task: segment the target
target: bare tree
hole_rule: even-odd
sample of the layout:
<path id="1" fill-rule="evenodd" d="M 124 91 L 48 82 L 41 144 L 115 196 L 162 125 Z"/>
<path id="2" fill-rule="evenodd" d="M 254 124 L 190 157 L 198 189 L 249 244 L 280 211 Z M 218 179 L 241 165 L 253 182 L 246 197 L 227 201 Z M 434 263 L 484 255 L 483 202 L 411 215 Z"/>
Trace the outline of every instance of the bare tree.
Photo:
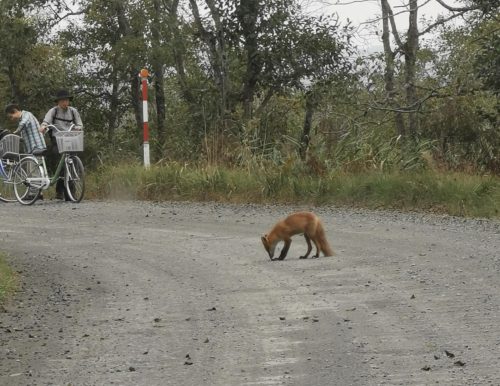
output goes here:
<path id="1" fill-rule="evenodd" d="M 224 32 L 218 8 L 213 0 L 207 0 L 205 1 L 209 9 L 212 20 L 214 24 L 214 30 L 213 32 L 206 28 L 203 23 L 196 0 L 189 0 L 196 27 L 197 27 L 200 38 L 208 49 L 208 54 L 215 81 L 218 87 L 221 98 L 218 112 L 222 113 L 227 108 L 228 98 L 227 98 L 229 87 L 229 73 L 227 66 Z"/>
<path id="2" fill-rule="evenodd" d="M 417 53 L 419 44 L 418 21 L 418 0 L 409 0 L 409 24 L 406 43 L 401 48 L 405 57 L 405 80 L 406 102 L 409 109 L 408 114 L 408 123 L 409 135 L 413 138 L 417 137 L 418 123 L 418 119 L 417 112 L 420 107 L 417 103 L 416 76 L 416 67 Z"/>
<path id="3" fill-rule="evenodd" d="M 128 69 L 130 89 L 130 99 L 134 112 L 137 130 L 141 130 L 142 126 L 142 112 L 140 104 L 140 83 L 138 75 L 139 73 L 139 69 L 131 63 Z M 116 13 L 119 33 L 122 38 L 132 37 L 135 33 L 132 29 L 129 22 L 124 5 L 121 1 L 116 0 L 112 3 Z"/>
<path id="4" fill-rule="evenodd" d="M 252 114 L 252 105 L 259 75 L 261 71 L 262 65 L 260 58 L 257 36 L 255 31 L 259 13 L 260 0 L 242 0 L 238 9 L 238 19 L 241 26 L 244 43 L 244 47 L 246 55 L 246 71 L 244 79 L 244 84 L 241 96 L 244 108 L 244 113 L 246 118 L 250 118 Z"/>
<path id="5" fill-rule="evenodd" d="M 112 61 L 111 84 L 111 93 L 109 99 L 110 107 L 108 119 L 108 140 L 110 144 L 114 145 L 114 138 L 115 132 L 117 125 L 118 120 L 119 98 L 120 84 L 119 71 L 118 66 L 116 62 L 116 57 Z"/>
<path id="6" fill-rule="evenodd" d="M 173 41 L 172 50 L 177 76 L 183 98 L 191 104 L 194 104 L 195 98 L 189 87 L 185 68 L 185 51 L 183 37 L 180 27 L 180 22 L 178 13 L 179 5 L 179 0 L 172 0 L 169 11 L 168 24 L 169 32 Z"/>
<path id="7" fill-rule="evenodd" d="M 215 27 L 215 37 L 217 44 L 217 51 L 216 49 L 217 58 L 220 68 L 219 82 L 222 112 L 228 108 L 228 94 L 230 93 L 231 87 L 229 79 L 229 73 L 227 60 L 226 39 L 219 9 L 217 8 L 214 0 L 205 0 L 213 19 Z"/>
<path id="8" fill-rule="evenodd" d="M 382 38 L 384 46 L 385 66 L 385 87 L 389 104 L 393 108 L 396 115 L 396 124 L 398 133 L 404 136 L 408 135 L 412 138 L 416 138 L 418 131 L 418 114 L 423 102 L 430 98 L 426 97 L 419 99 L 417 92 L 416 82 L 417 62 L 417 55 L 419 48 L 419 38 L 439 26 L 455 18 L 462 16 L 466 13 L 478 9 L 478 6 L 462 7 L 453 7 L 449 6 L 442 0 L 436 0 L 444 7 L 453 13 L 446 18 L 441 17 L 420 31 L 418 27 L 418 13 L 420 6 L 417 0 L 408 0 L 408 4 L 405 6 L 409 19 L 409 23 L 405 41 L 402 40 L 397 28 L 393 12 L 389 4 L 388 0 L 381 0 L 383 33 Z M 402 54 L 404 58 L 404 89 L 406 106 L 402 107 L 398 106 L 395 102 L 395 97 L 397 93 L 394 84 L 394 63 L 395 57 L 398 52 Z M 392 49 L 390 44 L 389 29 L 389 24 L 396 46 L 396 50 Z M 403 112 L 407 114 L 407 125 L 408 131 L 406 132 L 405 124 L 402 115 Z"/>
<path id="9" fill-rule="evenodd" d="M 405 136 L 406 130 L 401 110 L 401 106 L 396 102 L 397 92 L 395 86 L 395 59 L 396 53 L 391 46 L 390 37 L 389 16 L 392 12 L 390 8 L 387 0 L 381 0 L 382 10 L 382 16 L 383 28 L 382 39 L 384 50 L 385 65 L 384 78 L 388 104 L 395 109 L 395 117 L 396 127 L 398 135 Z"/>

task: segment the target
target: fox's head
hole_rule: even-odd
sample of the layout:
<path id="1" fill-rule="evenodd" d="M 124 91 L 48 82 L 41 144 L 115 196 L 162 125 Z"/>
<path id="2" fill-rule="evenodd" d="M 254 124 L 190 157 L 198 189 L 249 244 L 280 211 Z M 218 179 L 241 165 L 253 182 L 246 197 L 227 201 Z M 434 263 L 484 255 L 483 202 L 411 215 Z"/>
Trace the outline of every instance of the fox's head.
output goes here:
<path id="1" fill-rule="evenodd" d="M 274 243 L 270 242 L 270 241 L 267 234 L 263 236 L 262 235 L 261 239 L 265 249 L 268 252 L 270 259 L 273 259 L 274 254 L 276 246 L 277 243 Z"/>

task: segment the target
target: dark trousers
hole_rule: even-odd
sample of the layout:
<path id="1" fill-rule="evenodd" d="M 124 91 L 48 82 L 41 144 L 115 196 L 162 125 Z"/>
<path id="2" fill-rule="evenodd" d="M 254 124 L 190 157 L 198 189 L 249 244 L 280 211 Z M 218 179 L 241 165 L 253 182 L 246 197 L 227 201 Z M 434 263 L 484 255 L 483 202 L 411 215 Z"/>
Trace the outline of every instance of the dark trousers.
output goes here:
<path id="1" fill-rule="evenodd" d="M 50 145 L 48 154 L 46 158 L 47 166 L 49 173 L 55 173 L 60 159 L 60 154 L 58 150 L 56 138 L 52 134 L 52 132 L 49 132 L 50 141 Z M 56 184 L 56 194 L 59 196 L 65 194 L 64 184 L 64 180 L 65 170 L 63 166 L 59 178 Z"/>

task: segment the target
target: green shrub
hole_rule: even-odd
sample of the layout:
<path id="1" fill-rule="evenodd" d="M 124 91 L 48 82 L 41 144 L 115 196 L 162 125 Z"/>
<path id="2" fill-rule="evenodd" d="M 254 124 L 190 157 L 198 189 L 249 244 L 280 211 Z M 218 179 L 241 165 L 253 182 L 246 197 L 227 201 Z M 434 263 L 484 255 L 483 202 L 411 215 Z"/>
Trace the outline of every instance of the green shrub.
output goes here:
<path id="1" fill-rule="evenodd" d="M 0 305 L 5 301 L 6 297 L 14 291 L 17 282 L 15 273 L 13 271 L 7 263 L 4 255 L 0 254 Z"/>

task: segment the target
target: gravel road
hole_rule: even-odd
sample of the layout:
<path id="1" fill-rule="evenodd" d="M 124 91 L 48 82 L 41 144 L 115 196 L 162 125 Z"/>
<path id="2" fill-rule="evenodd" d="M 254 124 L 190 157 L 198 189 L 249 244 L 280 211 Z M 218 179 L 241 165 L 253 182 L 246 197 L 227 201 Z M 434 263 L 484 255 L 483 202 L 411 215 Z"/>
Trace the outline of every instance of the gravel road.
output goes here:
<path id="1" fill-rule="evenodd" d="M 28 208 L 15 204 L 0 204 L 0 249 L 8 253 L 21 282 L 21 290 L 0 314 L 0 385 L 446 385 L 500 385 L 500 221 L 458 219 L 440 216 L 326 208 L 178 203 L 111 202 L 84 202 L 78 205 L 46 200 Z M 307 247 L 303 238 L 297 235 L 286 260 L 271 263 L 259 239 L 280 217 L 299 209 L 312 209 L 323 219 L 329 240 L 337 256 L 298 260 Z"/>

